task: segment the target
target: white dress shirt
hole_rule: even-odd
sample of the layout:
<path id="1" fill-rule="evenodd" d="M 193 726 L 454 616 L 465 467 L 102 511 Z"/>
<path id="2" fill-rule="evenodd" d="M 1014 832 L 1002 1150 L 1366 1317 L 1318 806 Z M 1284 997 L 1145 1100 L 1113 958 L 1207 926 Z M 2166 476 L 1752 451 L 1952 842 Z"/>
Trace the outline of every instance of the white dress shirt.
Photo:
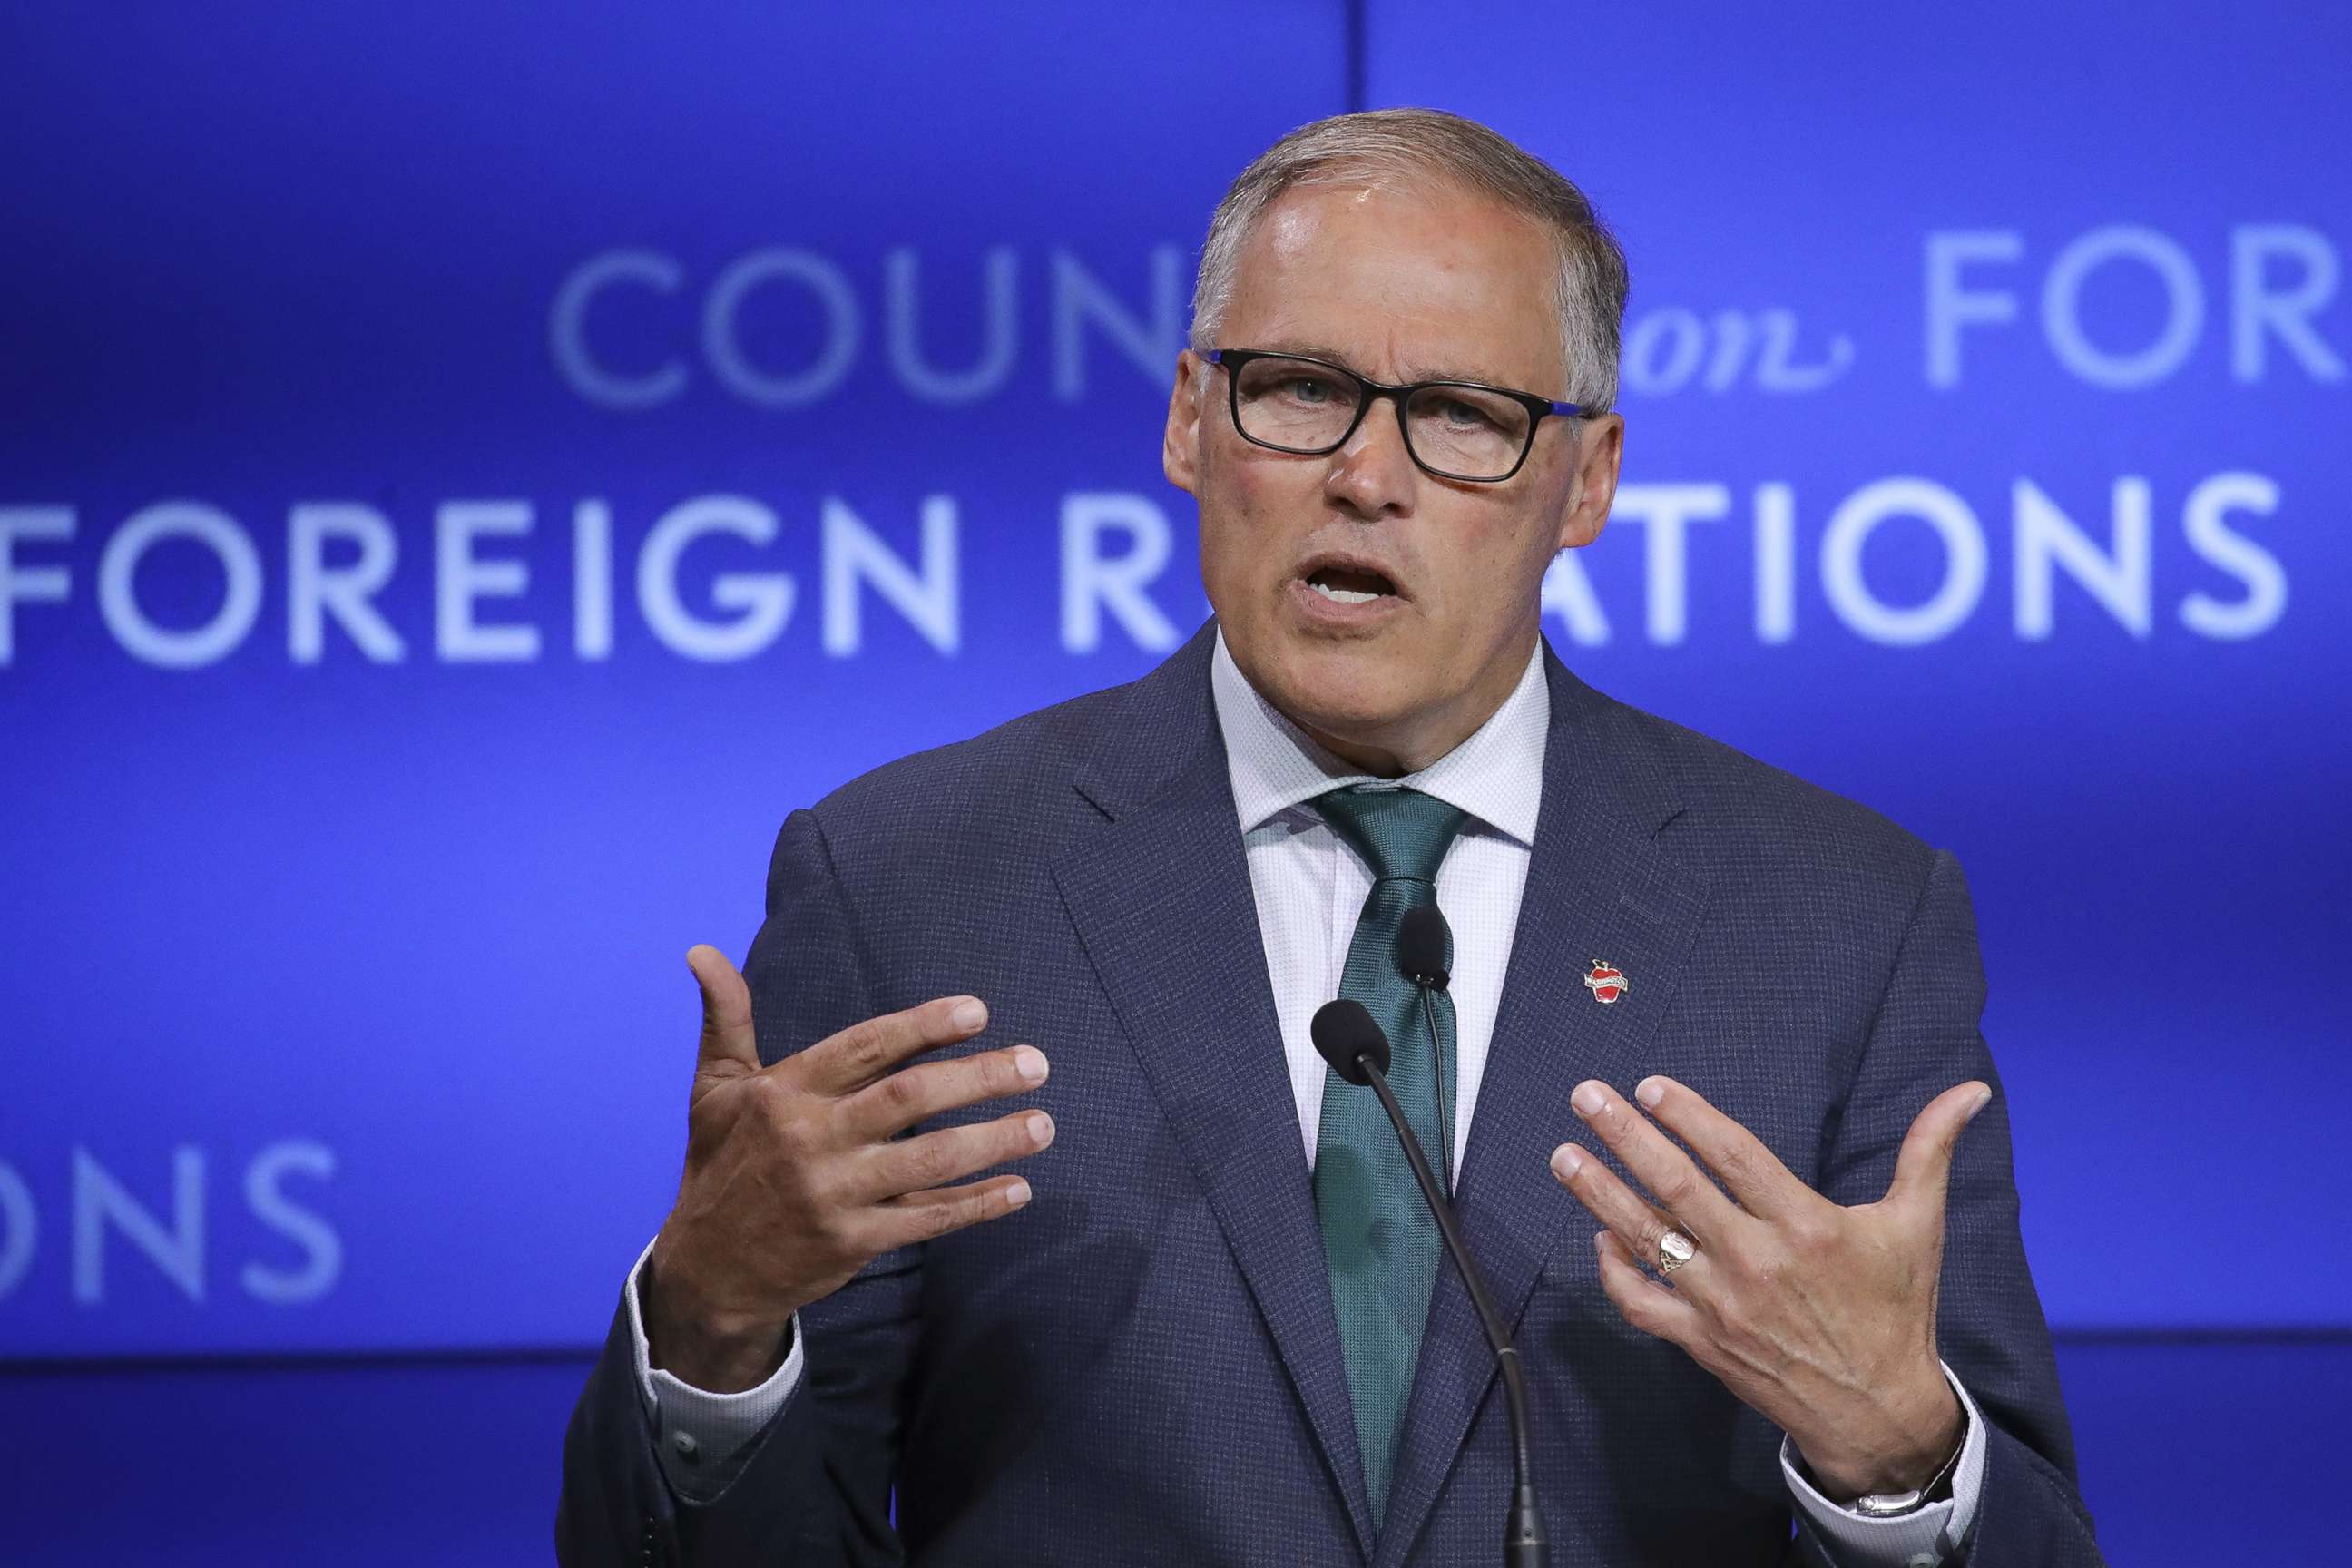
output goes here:
<path id="1" fill-rule="evenodd" d="M 1211 679 L 1306 1157 L 1312 1168 L 1327 1068 L 1308 1030 L 1315 1009 L 1339 993 L 1349 947 L 1373 878 L 1363 859 L 1310 806 L 1314 797 L 1346 784 L 1413 788 L 1454 805 L 1470 816 L 1435 876 L 1437 900 L 1455 937 L 1450 992 L 1456 1016 L 1456 1095 L 1451 1168 L 1459 1171 L 1493 1034 L 1538 817 L 1550 707 L 1540 643 L 1506 702 L 1471 736 L 1419 773 L 1385 780 L 1362 773 L 1323 750 L 1255 689 L 1234 663 L 1219 631 Z M 650 1366 L 635 1292 L 643 1255 L 625 1291 L 637 1369 L 666 1474 L 683 1497 L 711 1496 L 731 1472 L 730 1460 L 784 1404 L 800 1379 L 803 1353 L 796 1321 L 786 1360 L 763 1384 L 735 1394 L 709 1394 Z M 1872 1519 L 1829 1501 L 1799 1473 L 1789 1440 L 1780 1447 L 1783 1476 L 1793 1500 L 1838 1568 L 1927 1568 L 1943 1563 L 1974 1515 L 1987 1446 L 1974 1402 L 1945 1367 L 1966 1413 L 1968 1434 L 1950 1499 L 1895 1519 Z"/>

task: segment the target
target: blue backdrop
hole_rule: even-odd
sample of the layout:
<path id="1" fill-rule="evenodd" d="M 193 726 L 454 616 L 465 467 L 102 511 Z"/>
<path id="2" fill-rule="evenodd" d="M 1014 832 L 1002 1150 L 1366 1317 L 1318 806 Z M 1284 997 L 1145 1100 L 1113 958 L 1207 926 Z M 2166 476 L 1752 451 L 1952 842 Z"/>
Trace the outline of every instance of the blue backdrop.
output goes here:
<path id="1" fill-rule="evenodd" d="M 1433 103 L 1487 120 L 1586 184 L 1630 252 L 1625 488 L 1610 530 L 1553 572 L 1547 629 L 1591 681 L 1868 803 L 1961 856 L 1975 889 L 2033 1264 L 2053 1323 L 2071 1330 L 2352 1328 L 2352 1267 L 2309 1235 L 2352 1198 L 2337 1138 L 2347 1093 L 2349 544 L 2351 24 L 2328 7 L 1981 4 L 1958 12 L 1366 4 L 813 9 L 457 6 L 10 10 L 0 33 L 0 1358 L 585 1346 L 675 1186 L 696 1010 L 684 948 L 749 943 L 770 839 L 784 812 L 880 761 L 1147 669 L 1203 616 L 1190 500 L 1160 478 L 1158 438 L 1202 230 L 1223 184 L 1281 131 L 1354 103 Z"/>

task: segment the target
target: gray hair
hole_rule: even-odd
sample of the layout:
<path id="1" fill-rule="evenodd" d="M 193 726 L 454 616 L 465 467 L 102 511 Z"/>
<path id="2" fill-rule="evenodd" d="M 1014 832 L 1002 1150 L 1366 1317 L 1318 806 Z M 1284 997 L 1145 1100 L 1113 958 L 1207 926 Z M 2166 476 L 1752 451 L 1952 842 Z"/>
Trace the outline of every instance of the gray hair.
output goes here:
<path id="1" fill-rule="evenodd" d="M 1197 353 L 1209 351 L 1231 300 L 1237 261 L 1258 221 L 1277 198 L 1293 188 L 1382 178 L 1446 182 L 1546 225 L 1556 239 L 1559 265 L 1556 289 L 1568 380 L 1565 397 L 1597 414 L 1612 408 L 1617 391 L 1620 337 L 1629 281 L 1623 253 L 1582 192 L 1558 171 L 1483 124 L 1443 110 L 1396 108 L 1332 116 L 1298 128 L 1274 143 L 1238 175 L 1215 209 L 1202 250 L 1193 299 L 1190 345 Z"/>

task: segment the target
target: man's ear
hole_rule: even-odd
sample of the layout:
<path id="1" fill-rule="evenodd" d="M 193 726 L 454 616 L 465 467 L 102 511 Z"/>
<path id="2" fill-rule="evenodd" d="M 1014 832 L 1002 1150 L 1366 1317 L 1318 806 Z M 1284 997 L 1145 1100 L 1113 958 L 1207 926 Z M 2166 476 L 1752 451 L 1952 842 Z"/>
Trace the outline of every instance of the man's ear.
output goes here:
<path id="1" fill-rule="evenodd" d="M 1188 350 L 1180 351 L 1163 437 L 1163 471 L 1171 484 L 1197 496 L 1196 481 L 1200 411 L 1196 387 L 1205 364 Z"/>
<path id="2" fill-rule="evenodd" d="M 1616 490 L 1622 458 L 1623 422 L 1622 416 L 1612 413 L 1589 420 L 1578 433 L 1577 475 L 1569 504 L 1561 518 L 1557 547 L 1563 549 L 1585 546 L 1597 538 L 1607 520 Z"/>

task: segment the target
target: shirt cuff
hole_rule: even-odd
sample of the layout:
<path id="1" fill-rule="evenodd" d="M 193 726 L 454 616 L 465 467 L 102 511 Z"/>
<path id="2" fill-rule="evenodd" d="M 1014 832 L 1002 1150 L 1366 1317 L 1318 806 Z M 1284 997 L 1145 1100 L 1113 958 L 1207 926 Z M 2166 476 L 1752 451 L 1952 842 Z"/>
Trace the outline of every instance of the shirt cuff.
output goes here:
<path id="1" fill-rule="evenodd" d="M 1827 1500 L 1799 1469 L 1792 1443 L 1784 1436 L 1780 1458 L 1786 1485 L 1826 1557 L 1839 1568 L 1937 1568 L 1953 1558 L 1975 1515 L 1989 1447 L 1983 1420 L 1972 1400 L 1948 1365 L 1938 1363 L 1963 1406 L 1966 1435 L 1952 1481 L 1952 1497 L 1895 1518 L 1873 1518 Z"/>
<path id="2" fill-rule="evenodd" d="M 715 1497 L 731 1479 L 742 1453 L 782 1409 L 800 1381 L 804 1359 L 796 1313 L 787 1328 L 787 1352 L 781 1365 L 762 1384 L 738 1393 L 714 1393 L 691 1386 L 666 1370 L 653 1368 L 639 1302 L 639 1284 L 653 1246 L 650 1240 L 626 1279 L 625 1299 L 637 1383 L 654 1433 L 658 1462 L 674 1491 L 691 1501 Z"/>

